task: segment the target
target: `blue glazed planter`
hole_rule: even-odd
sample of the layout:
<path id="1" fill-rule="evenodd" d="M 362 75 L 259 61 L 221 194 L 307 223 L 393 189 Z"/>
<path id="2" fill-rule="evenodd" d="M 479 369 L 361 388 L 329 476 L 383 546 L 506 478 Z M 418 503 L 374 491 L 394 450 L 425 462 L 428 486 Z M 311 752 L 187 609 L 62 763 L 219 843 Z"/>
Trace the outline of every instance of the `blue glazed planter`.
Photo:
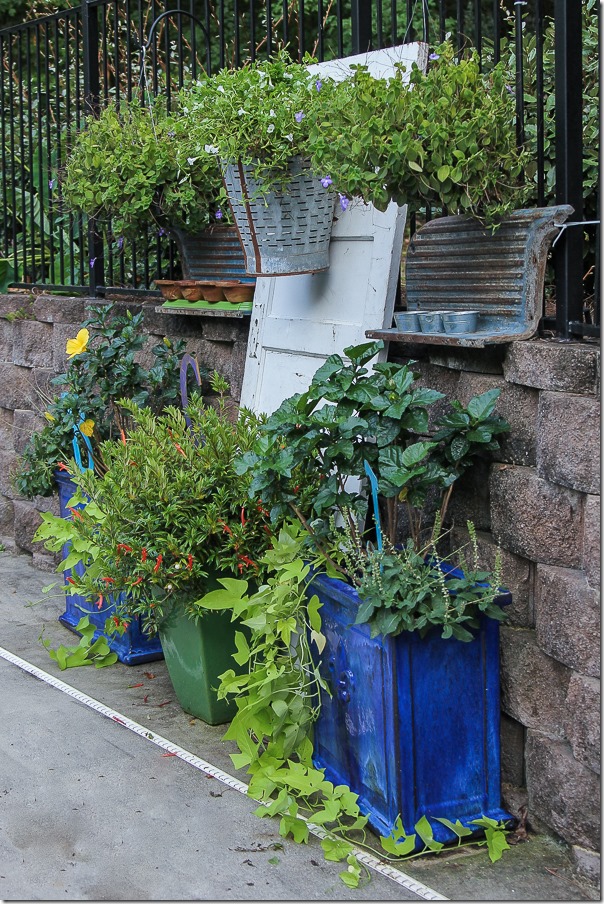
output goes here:
<path id="1" fill-rule="evenodd" d="M 396 637 L 371 637 L 368 625 L 354 625 L 359 603 L 357 592 L 344 582 L 317 575 L 310 588 L 322 601 L 321 617 L 326 643 L 322 656 L 321 672 L 333 695 L 324 694 L 314 736 L 314 762 L 334 784 L 346 783 L 359 796 L 358 805 L 378 833 L 389 834 L 399 813 L 407 835 L 421 816 L 442 817 L 465 824 L 483 815 L 499 820 L 512 818 L 501 807 L 500 790 L 498 621 L 484 617 L 476 639 L 467 643 L 451 639 L 443 640 L 436 631 L 421 639 L 417 633 L 404 632 Z M 447 842 L 455 840 L 454 834 L 439 822 L 431 822 L 436 841 Z M 508 593 L 499 602 L 510 602 Z"/>
<path id="2" fill-rule="evenodd" d="M 115 635 L 107 638 L 111 650 L 117 654 L 120 661 L 128 665 L 134 665 L 164 658 L 158 635 L 150 638 L 142 631 L 139 617 L 135 617 L 121 636 Z M 80 595 L 74 594 L 66 597 L 66 611 L 58 618 L 61 623 L 74 632 L 79 621 L 84 615 L 88 615 L 91 624 L 95 626 L 94 640 L 104 635 L 105 620 L 115 614 L 116 606 L 112 600 L 100 610 Z M 56 471 L 54 475 L 59 489 L 59 501 L 61 518 L 72 518 L 67 506 L 76 488 L 66 472 Z M 83 565 L 79 564 L 74 569 L 77 574 L 83 574 Z M 69 545 L 65 543 L 62 552 L 64 559 L 69 551 Z M 65 571 L 64 578 L 66 583 L 72 571 Z"/>

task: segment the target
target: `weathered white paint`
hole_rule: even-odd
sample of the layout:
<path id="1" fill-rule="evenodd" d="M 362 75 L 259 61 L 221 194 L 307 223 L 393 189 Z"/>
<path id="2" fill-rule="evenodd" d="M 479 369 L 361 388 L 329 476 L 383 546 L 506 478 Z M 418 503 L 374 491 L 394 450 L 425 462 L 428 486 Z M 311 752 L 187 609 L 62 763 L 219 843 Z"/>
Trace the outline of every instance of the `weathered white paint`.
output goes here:
<path id="1" fill-rule="evenodd" d="M 330 354 L 342 352 L 345 347 L 365 342 L 365 330 L 391 326 L 407 208 L 391 203 L 384 213 L 358 200 L 351 203 L 345 212 L 340 211 L 338 205 L 332 233 L 329 270 L 319 273 L 285 277 L 262 277 L 257 280 L 242 390 L 241 403 L 257 412 L 271 413 L 288 397 L 307 388 L 315 372 Z M 376 77 L 386 77 L 393 72 L 395 62 L 416 62 L 424 67 L 427 60 L 427 45 L 415 43 L 309 67 L 320 74 L 343 78 L 350 74 L 351 63 L 367 63 Z"/>

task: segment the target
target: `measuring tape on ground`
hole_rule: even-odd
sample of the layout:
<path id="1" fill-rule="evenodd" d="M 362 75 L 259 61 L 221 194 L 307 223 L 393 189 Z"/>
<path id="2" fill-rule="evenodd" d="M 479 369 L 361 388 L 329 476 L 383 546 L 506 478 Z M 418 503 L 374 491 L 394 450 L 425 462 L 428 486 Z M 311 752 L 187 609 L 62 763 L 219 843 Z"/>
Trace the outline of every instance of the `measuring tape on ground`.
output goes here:
<path id="1" fill-rule="evenodd" d="M 178 757 L 197 769 L 253 800 L 248 794 L 248 785 L 192 753 L 134 721 L 5 649 L 0 646 L 0 657 L 115 722 Z M 449 899 L 390 865 L 386 864 L 368 852 L 355 848 L 353 852 L 359 861 L 369 868 L 410 891 L 425 900 L 438 900 L 445 901 Z M 311 833 L 320 839 L 332 837 L 326 829 L 313 823 L 309 820 L 305 820 Z"/>

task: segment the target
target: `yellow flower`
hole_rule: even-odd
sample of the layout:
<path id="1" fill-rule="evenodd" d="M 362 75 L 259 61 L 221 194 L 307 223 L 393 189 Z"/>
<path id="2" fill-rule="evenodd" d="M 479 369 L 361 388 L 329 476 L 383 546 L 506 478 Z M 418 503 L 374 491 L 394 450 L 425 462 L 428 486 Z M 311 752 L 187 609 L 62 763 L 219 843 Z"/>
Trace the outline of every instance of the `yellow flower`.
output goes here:
<path id="1" fill-rule="evenodd" d="M 91 419 L 86 419 L 78 426 L 83 435 L 90 437 L 92 436 L 94 429 L 94 421 Z"/>
<path id="2" fill-rule="evenodd" d="M 66 351 L 69 359 L 85 351 L 89 340 L 89 331 L 86 329 L 81 329 L 78 333 L 76 338 L 67 340 Z"/>
<path id="3" fill-rule="evenodd" d="M 55 421 L 55 417 L 48 412 L 44 412 L 44 417 L 51 423 Z"/>

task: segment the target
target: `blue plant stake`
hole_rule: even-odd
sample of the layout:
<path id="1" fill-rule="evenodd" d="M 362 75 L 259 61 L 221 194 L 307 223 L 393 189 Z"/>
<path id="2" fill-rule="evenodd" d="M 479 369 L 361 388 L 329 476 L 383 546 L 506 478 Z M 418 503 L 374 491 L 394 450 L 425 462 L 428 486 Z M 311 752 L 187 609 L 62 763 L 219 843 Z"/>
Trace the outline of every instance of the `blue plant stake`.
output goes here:
<path id="1" fill-rule="evenodd" d="M 370 483 L 373 502 L 377 544 L 378 551 L 381 552 L 383 548 L 381 526 L 378 503 L 378 485 L 377 478 L 373 470 L 367 461 L 368 460 L 364 460 L 364 466 L 366 474 L 369 479 Z"/>

